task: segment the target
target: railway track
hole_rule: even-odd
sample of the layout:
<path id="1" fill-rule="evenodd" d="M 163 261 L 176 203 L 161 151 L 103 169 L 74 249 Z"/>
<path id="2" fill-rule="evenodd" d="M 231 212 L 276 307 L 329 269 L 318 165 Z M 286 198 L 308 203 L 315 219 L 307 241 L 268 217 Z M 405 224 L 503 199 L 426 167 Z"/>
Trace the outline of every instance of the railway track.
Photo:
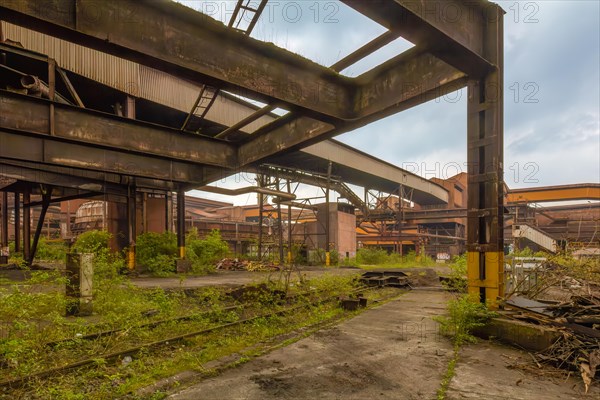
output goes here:
<path id="1" fill-rule="evenodd" d="M 122 357 L 136 354 L 142 350 L 158 348 L 162 346 L 169 345 L 194 337 L 245 324 L 263 318 L 268 318 L 293 312 L 305 308 L 340 299 L 340 294 L 334 294 L 316 299 L 310 302 L 295 305 L 278 310 L 245 317 L 232 322 L 223 323 L 149 342 L 144 343 L 121 350 L 99 354 L 74 362 L 15 378 L 0 381 L 0 388 L 15 389 L 26 385 L 29 381 L 43 379 L 53 376 L 62 374 L 97 364 L 98 360 L 113 361 Z M 135 327 L 138 328 L 151 328 L 164 324 L 193 319 L 201 315 L 207 315 L 220 311 L 229 311 L 237 309 L 243 310 L 252 303 L 247 303 L 227 307 L 217 310 L 211 310 L 186 316 L 152 322 Z M 116 335 L 124 331 L 124 329 L 114 329 L 90 334 L 76 338 L 71 338 L 45 344 L 49 346 L 55 346 L 74 340 L 92 340 L 103 337 Z M 346 295 L 354 295 L 377 289 L 377 287 L 362 287 L 346 293 Z M 303 296 L 310 294 L 314 296 L 315 292 L 298 294 Z"/>

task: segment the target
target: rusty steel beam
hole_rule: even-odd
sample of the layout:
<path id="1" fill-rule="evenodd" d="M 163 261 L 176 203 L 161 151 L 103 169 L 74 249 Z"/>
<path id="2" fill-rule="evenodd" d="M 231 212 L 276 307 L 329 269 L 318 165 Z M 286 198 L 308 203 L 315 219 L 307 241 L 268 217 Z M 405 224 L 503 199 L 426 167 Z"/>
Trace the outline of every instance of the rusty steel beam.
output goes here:
<path id="1" fill-rule="evenodd" d="M 62 141 L 53 136 L 45 135 L 26 136 L 21 132 L 17 133 L 0 130 L 0 158 L 5 158 L 13 160 L 30 161 L 37 163 L 112 173 L 130 176 L 137 176 L 160 180 L 204 184 L 204 167 L 192 164 L 133 154 L 128 152 L 89 146 Z"/>
<path id="2" fill-rule="evenodd" d="M 374 39 L 330 66 L 331 69 L 339 72 L 356 63 L 371 54 L 400 37 L 400 34 L 389 30 Z"/>
<path id="3" fill-rule="evenodd" d="M 20 181 L 37 183 L 84 191 L 93 191 L 110 195 L 114 194 L 119 196 L 123 194 L 123 185 L 129 181 L 128 177 L 103 171 L 98 171 L 75 168 L 53 165 L 41 164 L 28 161 L 27 162 L 4 159 L 0 158 L 0 176 L 8 177 Z M 161 191 L 168 190 L 175 190 L 178 186 L 175 182 L 141 178 L 136 176 L 136 182 L 140 188 L 152 189 Z"/>
<path id="4" fill-rule="evenodd" d="M 92 147 L 97 146 L 159 157 L 171 160 L 180 160 L 192 163 L 228 167 L 236 164 L 235 148 L 227 143 L 198 135 L 184 134 L 177 130 L 152 124 L 136 121 L 98 112 L 60 104 L 54 104 L 54 118 L 50 118 L 51 102 L 29 96 L 0 91 L 0 129 L 18 131 L 47 136 L 54 131 L 52 138 L 72 141 Z"/>
<path id="5" fill-rule="evenodd" d="M 356 78 L 360 85 L 354 102 L 355 114 L 360 118 L 368 117 L 391 107 L 397 107 L 403 102 L 411 100 L 419 102 L 429 101 L 428 94 L 433 94 L 434 97 L 441 97 L 466 86 L 466 74 L 456 69 L 420 48 L 414 47 L 366 73 Z"/>
<path id="6" fill-rule="evenodd" d="M 292 118 L 282 117 L 260 130 L 265 133 L 255 132 L 247 143 L 240 145 L 238 152 L 238 165 L 241 167 L 258 162 L 278 153 L 299 149 L 339 134 L 353 130 L 385 117 L 392 115 L 452 92 L 465 86 L 467 79 L 465 75 L 451 68 L 447 70 L 448 75 L 438 74 L 432 79 L 426 75 L 422 75 L 421 71 L 412 71 L 413 79 L 407 79 L 405 85 L 400 84 L 403 78 L 399 76 L 389 76 L 376 83 L 372 83 L 369 93 L 361 92 L 361 98 L 370 114 L 351 122 L 336 126 L 307 117 Z M 378 99 L 376 94 L 378 88 L 391 94 L 387 97 Z M 391 83 L 397 90 L 393 93 L 382 88 Z M 285 119 L 291 119 L 282 124 L 279 120 Z"/>
<path id="7" fill-rule="evenodd" d="M 399 34 L 387 30 L 386 32 L 374 39 L 355 51 L 341 59 L 330 67 L 334 71 L 338 72 L 350 66 L 381 48 L 399 37 Z M 231 126 L 214 137 L 218 138 L 225 138 L 231 133 L 239 131 L 244 127 L 277 108 L 277 104 L 270 104 L 256 111 L 240 121 Z"/>
<path id="8" fill-rule="evenodd" d="M 351 79 L 293 53 L 249 37 L 187 7 L 169 0 L 138 1 L 128 0 L 55 0 L 41 3 L 37 0 L 0 0 L 0 15 L 9 22 L 137 62 L 170 73 L 269 103 L 279 101 L 321 118 L 347 119 L 353 116 L 349 115 L 353 93 Z"/>
<path id="9" fill-rule="evenodd" d="M 494 60 L 485 54 L 485 28 L 488 24 L 497 22 L 499 6 L 493 3 L 480 1 L 450 0 L 429 0 L 425 1 L 403 0 L 341 0 L 346 4 L 357 11 L 394 32 L 398 32 L 401 36 L 463 72 L 473 77 L 482 76 L 494 68 Z"/>

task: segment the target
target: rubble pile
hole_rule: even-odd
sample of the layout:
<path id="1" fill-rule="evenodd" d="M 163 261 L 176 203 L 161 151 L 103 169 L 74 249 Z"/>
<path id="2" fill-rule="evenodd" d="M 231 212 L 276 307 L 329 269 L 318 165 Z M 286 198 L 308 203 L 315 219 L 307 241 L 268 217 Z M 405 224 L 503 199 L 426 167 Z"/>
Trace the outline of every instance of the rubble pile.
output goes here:
<path id="1" fill-rule="evenodd" d="M 216 268 L 218 270 L 241 271 L 275 271 L 281 268 L 271 262 L 259 261 L 240 260 L 236 258 L 224 258 L 217 263 Z"/>
<path id="2" fill-rule="evenodd" d="M 532 356 L 538 364 L 543 363 L 578 372 L 581 376 L 587 390 L 594 380 L 596 376 L 600 376 L 600 295 L 588 294 L 590 295 L 572 295 L 569 301 L 557 302 L 540 302 L 517 297 L 511 299 L 506 302 L 508 308 L 517 309 L 519 313 L 511 315 L 514 318 L 556 328 L 560 334 L 559 338 L 548 348 Z"/>

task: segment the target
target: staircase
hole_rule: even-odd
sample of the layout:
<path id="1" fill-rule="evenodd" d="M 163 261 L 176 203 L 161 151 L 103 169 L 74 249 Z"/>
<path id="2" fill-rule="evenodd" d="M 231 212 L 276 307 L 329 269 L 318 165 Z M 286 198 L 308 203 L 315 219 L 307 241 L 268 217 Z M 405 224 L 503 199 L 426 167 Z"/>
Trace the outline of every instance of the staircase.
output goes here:
<path id="1" fill-rule="evenodd" d="M 512 226 L 512 238 L 525 238 L 540 246 L 549 251 L 555 253 L 559 250 L 558 242 L 544 232 L 530 225 L 521 223 L 522 224 L 516 224 Z"/>

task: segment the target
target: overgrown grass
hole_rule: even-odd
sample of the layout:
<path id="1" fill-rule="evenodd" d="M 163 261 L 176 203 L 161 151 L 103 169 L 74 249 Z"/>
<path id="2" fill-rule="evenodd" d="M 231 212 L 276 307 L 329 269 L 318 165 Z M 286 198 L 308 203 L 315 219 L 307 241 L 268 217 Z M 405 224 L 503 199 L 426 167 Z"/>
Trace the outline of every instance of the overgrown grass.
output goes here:
<path id="1" fill-rule="evenodd" d="M 291 313 L 259 318 L 238 328 L 202 335 L 162 347 L 160 352 L 145 350 L 135 355 L 131 363 L 111 362 L 102 359 L 101 354 L 207 327 L 216 322 L 232 322 L 241 317 L 235 312 L 222 310 L 227 301 L 221 289 L 210 288 L 197 290 L 193 295 L 183 291 L 158 289 L 146 290 L 132 287 L 123 276 L 112 279 L 95 277 L 96 290 L 94 301 L 95 315 L 91 319 L 65 318 L 61 313 L 65 305 L 64 295 L 59 290 L 49 290 L 41 297 L 35 292 L 42 285 L 49 285 L 48 290 L 64 284 L 59 278 L 34 274 L 34 278 L 22 285 L 12 287 L 17 296 L 10 297 L 6 291 L 0 292 L 1 304 L 14 313 L 9 318 L 19 322 L 6 338 L 1 339 L 0 358 L 13 367 L 4 371 L 4 378 L 20 376 L 97 355 L 98 360 L 95 366 L 64 376 L 34 382 L 26 389 L 9 393 L 10 398 L 35 395 L 40 398 L 97 399 L 120 398 L 163 377 L 170 376 L 183 370 L 206 372 L 203 367 L 206 362 L 234 353 L 243 351 L 250 346 L 301 327 L 334 319 L 345 313 L 333 302 L 310 305 L 315 296 L 296 297 L 295 302 L 305 305 Z M 307 281 L 293 289 L 299 291 L 312 289 L 321 296 L 343 294 L 355 288 L 355 281 L 349 277 L 329 276 Z M 139 328 L 139 324 L 152 320 L 163 319 L 210 308 L 218 312 L 212 316 L 164 324 L 154 328 Z M 278 302 L 279 298 L 269 291 L 256 298 L 251 312 L 260 314 L 280 309 L 287 306 Z M 89 341 L 78 341 L 75 336 L 111 328 L 123 329 L 118 335 Z M 71 337 L 76 339 L 56 347 L 46 347 L 43 343 Z M 159 312 L 150 318 L 143 313 L 153 309 Z M 2 309 L 2 316 L 10 314 Z"/>
<path id="2" fill-rule="evenodd" d="M 363 248 L 358 250 L 355 258 L 350 260 L 348 264 L 365 269 L 390 268 L 406 268 L 430 266 L 435 265 L 435 261 L 426 255 L 418 255 L 414 252 L 410 252 L 404 255 L 401 255 L 397 253 L 388 253 L 385 249 L 375 248 Z"/>

